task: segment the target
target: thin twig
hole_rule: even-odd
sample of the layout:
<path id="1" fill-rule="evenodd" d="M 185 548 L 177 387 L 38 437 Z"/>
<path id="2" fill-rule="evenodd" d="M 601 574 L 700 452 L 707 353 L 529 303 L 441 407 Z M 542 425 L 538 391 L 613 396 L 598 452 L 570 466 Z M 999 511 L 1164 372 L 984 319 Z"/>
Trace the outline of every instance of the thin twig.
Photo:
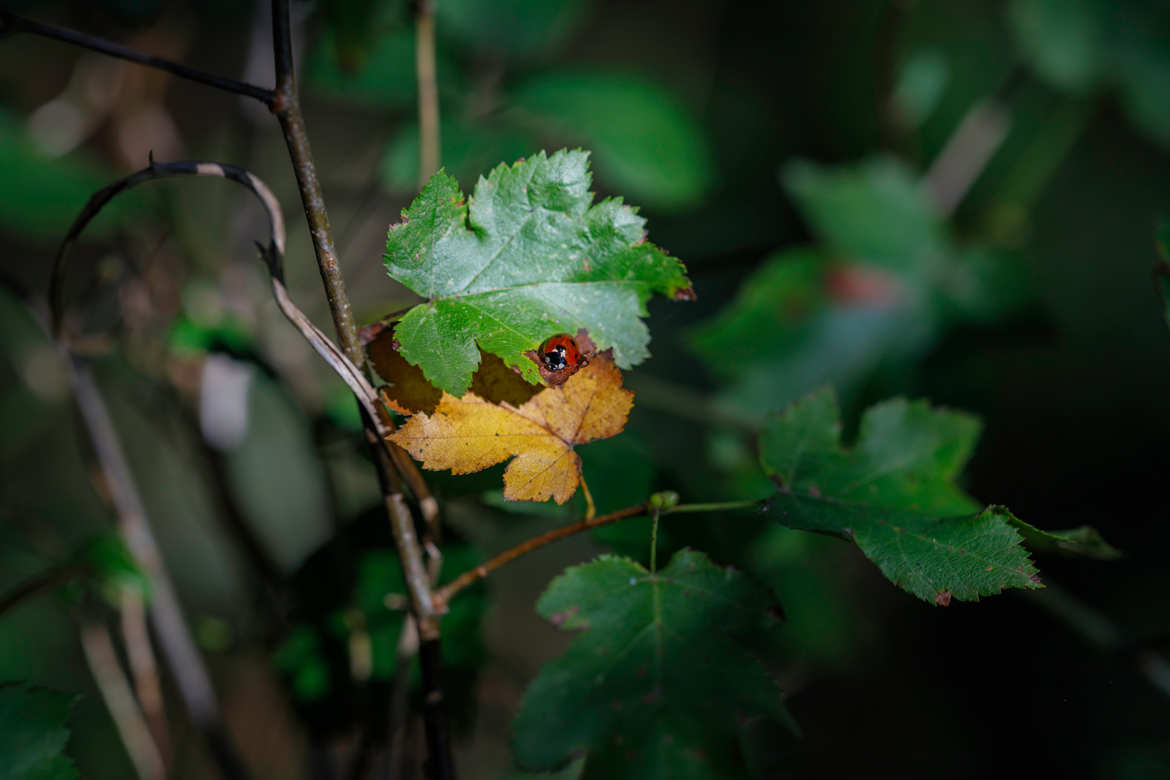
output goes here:
<path id="1" fill-rule="evenodd" d="M 162 58 L 140 52 L 110 41 L 66 28 L 35 21 L 0 9 L 0 34 L 12 32 L 22 32 L 54 39 L 170 73 L 181 78 L 196 82 L 235 94 L 256 99 L 267 105 L 271 105 L 274 95 L 273 90 L 233 79 L 219 76 Z"/>
<path id="2" fill-rule="evenodd" d="M 584 519 L 550 531 L 527 540 L 518 545 L 499 554 L 482 564 L 461 574 L 449 583 L 435 591 L 433 596 L 436 609 L 441 611 L 445 610 L 452 597 L 467 587 L 486 577 L 492 572 L 515 559 L 551 543 L 578 533 L 625 519 L 646 514 L 650 505 L 643 503 L 618 510 L 614 512 L 588 519 Z"/>
<path id="3" fill-rule="evenodd" d="M 4 614 L 26 600 L 40 593 L 86 575 L 90 570 L 88 566 L 72 563 L 55 566 L 28 580 L 16 586 L 11 590 L 0 597 L 0 617 Z"/>
<path id="4" fill-rule="evenodd" d="M 416 0 L 415 9 L 416 33 L 416 65 L 419 112 L 419 186 L 420 190 L 440 166 L 440 128 L 435 49 L 435 23 L 433 2 L 429 0 Z"/>
<path id="5" fill-rule="evenodd" d="M 283 260 L 285 244 L 285 229 L 283 216 L 275 196 L 264 182 L 246 170 L 223 163 L 187 161 L 160 163 L 151 160 L 148 167 L 127 176 L 96 192 L 70 227 L 58 251 L 50 279 L 50 305 L 54 336 L 61 339 L 65 322 L 64 281 L 65 264 L 71 248 L 82 231 L 113 198 L 139 184 L 173 176 L 192 175 L 224 178 L 243 185 L 255 195 L 264 207 L 270 222 L 270 242 L 267 248 L 261 247 L 267 263 L 273 295 L 279 308 L 315 350 L 350 388 L 366 410 L 376 420 L 377 393 L 363 373 L 292 301 L 283 282 Z M 380 428 L 379 433 L 389 432 Z"/>
<path id="6" fill-rule="evenodd" d="M 649 502 L 631 506 L 597 517 L 583 519 L 533 537 L 499 554 L 482 564 L 462 573 L 449 583 L 433 593 L 436 610 L 445 611 L 452 597 L 469 586 L 484 578 L 497 569 L 521 556 L 561 539 L 598 527 L 634 517 L 642 516 L 654 511 L 663 516 L 672 514 L 742 510 L 767 506 L 766 501 L 753 499 L 737 501 L 656 506 Z"/>
<path id="7" fill-rule="evenodd" d="M 353 366 L 365 366 L 365 356 L 341 271 L 322 191 L 311 152 L 304 120 L 299 107 L 292 55 L 289 0 L 271 0 L 276 91 L 272 107 L 281 125 L 294 169 L 321 276 L 340 347 Z M 368 439 L 378 439 L 371 447 L 398 554 L 406 580 L 421 641 L 424 716 L 432 777 L 438 780 L 452 780 L 455 774 L 438 675 L 439 626 L 431 594 L 431 586 L 414 529 L 414 521 L 400 492 L 394 489 L 395 465 L 403 475 L 418 470 L 410 460 L 394 453 L 379 428 L 379 412 L 363 409 L 363 422 Z"/>
<path id="8" fill-rule="evenodd" d="M 131 672 L 131 676 L 138 701 L 164 766 L 169 766 L 171 762 L 169 728 L 156 660 L 148 632 L 146 606 L 141 591 L 131 587 L 125 587 L 121 589 L 119 608 L 122 633 Z"/>
<path id="9" fill-rule="evenodd" d="M 921 187 L 943 215 L 951 215 L 966 195 L 1008 135 L 1011 125 L 1011 114 L 1007 104 L 1021 83 L 1023 71 L 1017 67 L 1010 72 L 994 95 L 975 103 L 962 118 L 922 179 Z"/>
<path id="10" fill-rule="evenodd" d="M 145 720 L 135 701 L 118 660 L 108 628 L 99 621 L 89 620 L 81 627 L 81 644 L 88 666 L 138 777 L 142 780 L 162 780 L 166 775 L 164 763 Z"/>
<path id="11" fill-rule="evenodd" d="M 943 215 L 951 215 L 1006 137 L 1010 126 L 1009 114 L 1003 106 L 992 99 L 976 104 L 964 117 L 923 178 L 922 186 Z"/>
<path id="12" fill-rule="evenodd" d="M 223 728 L 217 699 L 207 671 L 184 619 L 174 587 L 166 570 L 130 469 L 106 406 L 84 360 L 75 355 L 67 354 L 66 360 L 75 400 L 107 484 L 116 511 L 120 535 L 137 562 L 149 575 L 152 588 L 149 615 L 151 623 L 191 721 L 207 741 L 223 775 L 230 779 L 247 777 L 246 772 Z"/>

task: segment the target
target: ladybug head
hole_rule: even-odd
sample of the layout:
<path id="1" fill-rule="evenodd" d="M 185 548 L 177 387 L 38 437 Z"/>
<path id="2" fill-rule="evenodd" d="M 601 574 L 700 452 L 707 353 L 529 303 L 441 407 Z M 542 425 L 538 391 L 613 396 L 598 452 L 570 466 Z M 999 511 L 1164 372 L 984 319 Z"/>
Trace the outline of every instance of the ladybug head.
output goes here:
<path id="1" fill-rule="evenodd" d="M 556 344 L 545 350 L 542 355 L 545 366 L 549 371 L 559 371 L 568 367 L 568 361 L 566 357 L 567 350 L 565 345 L 561 344 Z"/>

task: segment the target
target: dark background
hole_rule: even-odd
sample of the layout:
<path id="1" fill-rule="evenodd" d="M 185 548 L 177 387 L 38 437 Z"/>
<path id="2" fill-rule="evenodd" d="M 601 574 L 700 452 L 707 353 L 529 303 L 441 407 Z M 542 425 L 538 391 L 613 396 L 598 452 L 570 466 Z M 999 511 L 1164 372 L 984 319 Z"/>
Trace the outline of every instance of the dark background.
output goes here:
<path id="1" fill-rule="evenodd" d="M 781 169 L 798 158 L 833 167 L 887 154 L 921 175 L 977 102 L 994 98 L 1011 119 L 1008 134 L 947 224 L 954 238 L 1015 253 L 1023 291 L 1005 314 L 941 328 L 926 348 L 841 387 L 850 426 L 865 404 L 899 392 L 979 414 L 986 428 L 965 480 L 969 493 L 1046 529 L 1092 524 L 1126 554 L 1120 561 L 1037 560 L 1051 591 L 934 609 L 893 588 L 851 547 L 720 516 L 695 516 L 670 527 L 664 544 L 693 543 L 768 580 L 790 612 L 790 657 L 777 662 L 805 739 L 775 738 L 775 777 L 1170 777 L 1170 680 L 1151 682 L 1150 654 L 1167 651 L 1170 342 L 1152 275 L 1155 225 L 1170 209 L 1170 20 L 1157 2 L 1054 2 L 1047 18 L 1026 1 L 768 3 L 438 0 L 444 161 L 466 187 L 496 162 L 571 144 L 593 149 L 598 194 L 621 193 L 648 218 L 651 240 L 687 262 L 699 301 L 651 305 L 652 358 L 628 379 L 642 393 L 624 444 L 606 452 L 644 465 L 610 494 L 672 488 L 698 501 L 736 497 L 750 440 L 704 416 L 725 381 L 690 348 L 693 328 L 724 309 L 760 262 L 777 250 L 818 242 L 782 184 Z M 251 242 L 264 234 L 263 216 L 230 184 L 186 179 L 146 185 L 93 224 L 75 253 L 69 292 L 98 341 L 96 365 L 197 636 L 209 657 L 232 734 L 259 777 L 307 777 L 312 755 L 346 759 L 388 684 L 346 682 L 344 647 L 320 626 L 353 594 L 355 572 L 383 572 L 367 553 L 389 545 L 376 516 L 361 518 L 377 499 L 345 392 L 274 309 Z M 5 590 L 110 527 L 58 360 L 27 305 L 44 299 L 55 246 L 91 190 L 156 159 L 217 159 L 250 168 L 278 191 L 289 226 L 288 276 L 294 298 L 328 331 L 328 316 L 277 123 L 257 104 L 42 39 L 19 35 L 0 40 L 0 380 L 0 586 Z M 411 27 L 405 5 L 388 2 L 296 4 L 304 108 L 347 279 L 361 322 L 400 308 L 412 299 L 381 270 L 381 237 L 414 192 L 418 163 Z M 458 761 L 465 777 L 508 777 L 507 724 L 529 679 L 567 640 L 533 614 L 534 600 L 552 575 L 604 546 L 582 538 L 540 552 L 493 577 L 482 645 L 454 673 Z M 266 4 L 105 2 L 4 5 L 222 74 L 270 83 Z M 125 777 L 130 769 L 77 646 L 77 615 L 94 605 L 71 593 L 45 595 L 0 618 L 0 679 L 27 679 L 80 694 L 69 751 L 89 778 Z M 243 444 L 219 456 L 202 443 L 190 393 L 207 352 L 231 355 L 251 372 L 250 419 Z M 486 508 L 479 495 L 498 487 L 496 471 L 482 478 L 435 480 L 451 524 L 476 547 L 470 562 L 549 527 L 551 520 Z M 177 777 L 215 776 L 211 763 L 170 698 Z M 299 626 L 317 638 L 330 681 L 322 689 L 288 645 Z M 262 574 L 223 519 L 230 506 L 260 541 L 272 570 Z M 1084 627 L 1100 617 L 1117 628 L 1120 646 L 1096 647 Z M 654 400 L 664 388 L 691 390 L 681 417 Z M 625 552 L 646 544 L 640 526 L 612 543 Z"/>

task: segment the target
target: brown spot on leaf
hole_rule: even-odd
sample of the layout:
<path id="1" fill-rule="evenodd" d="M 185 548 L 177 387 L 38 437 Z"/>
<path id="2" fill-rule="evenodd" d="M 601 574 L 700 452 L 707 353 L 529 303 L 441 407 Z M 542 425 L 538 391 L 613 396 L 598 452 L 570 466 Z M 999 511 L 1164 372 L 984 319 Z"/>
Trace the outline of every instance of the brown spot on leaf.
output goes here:
<path id="1" fill-rule="evenodd" d="M 676 291 L 673 296 L 673 300 L 678 301 L 692 301 L 697 300 L 697 295 L 691 285 Z"/>
<path id="2" fill-rule="evenodd" d="M 936 605 L 945 607 L 949 605 L 952 597 L 952 592 L 946 589 L 935 594 L 934 600 Z"/>

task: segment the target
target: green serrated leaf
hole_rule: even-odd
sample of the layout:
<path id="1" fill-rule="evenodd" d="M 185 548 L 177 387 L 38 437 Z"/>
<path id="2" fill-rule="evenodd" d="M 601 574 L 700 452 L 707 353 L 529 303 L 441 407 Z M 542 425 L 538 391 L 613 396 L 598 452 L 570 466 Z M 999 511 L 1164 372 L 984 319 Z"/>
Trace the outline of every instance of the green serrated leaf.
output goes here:
<path id="1" fill-rule="evenodd" d="M 969 457 L 979 434 L 979 422 L 967 414 L 930 408 L 927 404 L 896 399 L 873 407 L 862 417 L 857 443 L 847 450 L 840 443 L 840 415 L 833 392 L 825 389 L 767 419 L 760 443 L 762 465 L 783 487 L 773 498 L 773 511 L 781 524 L 795 529 L 834 534 L 852 541 L 898 586 L 931 603 L 946 605 L 951 599 L 974 600 L 1010 587 L 1031 588 L 1041 587 L 1011 513 L 997 506 L 981 510 L 954 482 Z"/>
<path id="2" fill-rule="evenodd" d="M 77 696 L 36 687 L 22 683 L 0 683 L 0 780 L 72 780 L 79 777 L 76 765 L 63 753 L 70 734 L 66 724 Z"/>
<path id="3" fill-rule="evenodd" d="M 442 171 L 434 175 L 388 235 L 385 260 L 389 274 L 425 299 L 395 326 L 402 356 L 421 367 L 429 382 L 459 397 L 468 389 L 481 349 L 520 369 L 530 383 L 540 382 L 536 364 L 523 354 L 555 334 L 586 329 L 599 350 L 613 348 L 615 362 L 625 369 L 648 357 L 649 332 L 641 320 L 647 299 L 655 292 L 674 297 L 690 289 L 683 265 L 643 239 L 644 220 L 617 198 L 592 204 L 586 151 L 559 151 L 548 157 L 543 152 L 511 166 L 501 165 L 479 181 L 468 204 L 454 179 Z"/>
<path id="4" fill-rule="evenodd" d="M 1036 552 L 1046 552 L 1078 557 L 1096 558 L 1102 560 L 1114 560 L 1123 556 L 1122 552 L 1108 543 L 1096 528 L 1085 526 L 1070 529 L 1051 531 L 1042 530 L 1020 520 L 1003 507 L 996 507 L 1009 523 L 1019 531 L 1027 547 Z"/>
<path id="5" fill-rule="evenodd" d="M 716 566 L 702 553 L 683 549 L 656 575 L 625 557 L 603 556 L 588 564 L 570 568 L 552 583 L 537 605 L 540 614 L 562 628 L 582 631 L 564 655 L 546 665 L 527 691 L 513 726 L 513 748 L 519 765 L 536 770 L 558 769 L 583 750 L 589 751 L 583 778 L 739 778 L 747 775 L 737 737 L 740 719 L 760 716 L 789 723 L 780 689 L 757 653 L 772 640 L 775 620 L 771 593 L 742 574 Z M 712 663 L 724 671 L 711 675 Z"/>

